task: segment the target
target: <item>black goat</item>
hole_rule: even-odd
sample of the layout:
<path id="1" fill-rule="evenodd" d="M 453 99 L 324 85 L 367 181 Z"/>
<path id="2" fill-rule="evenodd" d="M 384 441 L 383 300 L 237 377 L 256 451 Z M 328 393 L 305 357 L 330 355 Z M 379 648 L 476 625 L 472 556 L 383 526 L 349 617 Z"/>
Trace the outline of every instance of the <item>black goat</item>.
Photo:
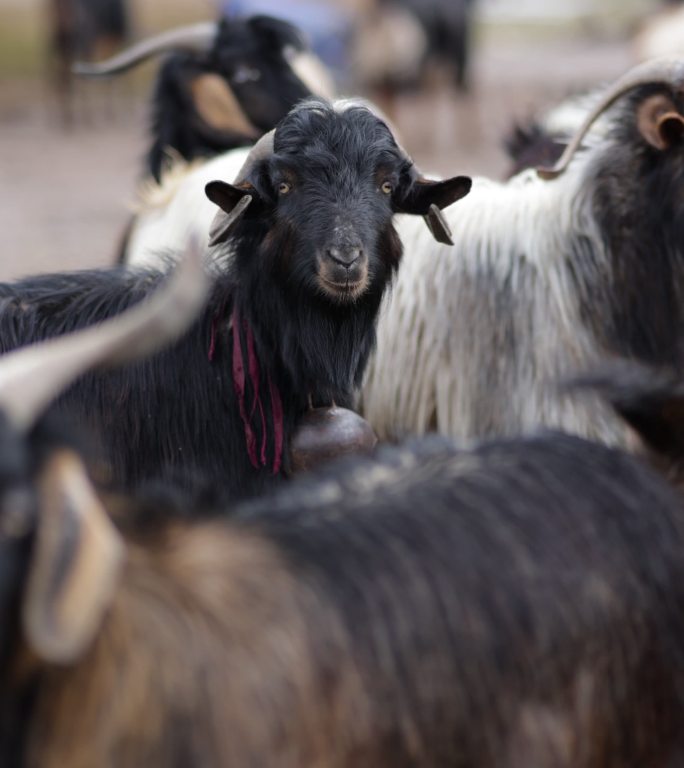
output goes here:
<path id="1" fill-rule="evenodd" d="M 679 765 L 684 751 L 684 511 L 681 498 L 664 480 L 631 455 L 562 434 L 493 441 L 466 451 L 441 438 L 383 451 L 376 459 L 347 461 L 233 512 L 233 520 L 187 518 L 181 505 L 109 504 L 120 530 L 114 530 L 78 459 L 42 421 L 27 432 L 2 416 L 0 426 L 0 753 L 5 768 L 185 765 L 358 768 L 659 768 Z M 648 424 L 647 436 L 682 431 L 682 394 L 657 387 L 652 400 L 643 384 L 631 396 L 619 386 L 620 409 Z"/>
<path id="2" fill-rule="evenodd" d="M 207 185 L 208 196 L 221 206 L 213 240 L 227 240 L 234 253 L 219 276 L 209 306 L 195 327 L 175 346 L 152 359 L 117 372 L 86 376 L 63 398 L 62 407 L 97 429 L 104 441 L 116 480 L 131 485 L 154 476 L 195 471 L 236 497 L 257 491 L 287 468 L 287 447 L 296 421 L 312 405 L 349 405 L 363 373 L 375 339 L 375 323 L 383 293 L 398 265 L 403 249 L 391 222 L 395 211 L 424 215 L 440 237 L 439 209 L 468 193 L 471 181 L 463 176 L 436 183 L 420 178 L 409 157 L 398 147 L 386 125 L 366 108 L 346 101 L 335 106 L 313 101 L 295 109 L 253 149 L 236 186 L 217 181 Z M 3 351 L 79 328 L 119 312 L 151 291 L 163 273 L 90 272 L 34 277 L 0 288 L 0 344 Z"/>
<path id="3" fill-rule="evenodd" d="M 141 43 L 111 60 L 94 66 L 79 66 L 78 73 L 91 76 L 110 75 L 124 71 L 154 55 L 171 52 L 160 68 L 152 100 L 152 143 L 147 156 L 146 171 L 158 181 L 171 158 L 179 156 L 188 161 L 248 145 L 270 130 L 299 102 L 313 96 L 332 96 L 330 82 L 323 66 L 309 50 L 299 30 L 287 22 L 268 16 L 254 16 L 246 19 L 223 19 L 217 24 L 204 24 L 174 30 Z"/>

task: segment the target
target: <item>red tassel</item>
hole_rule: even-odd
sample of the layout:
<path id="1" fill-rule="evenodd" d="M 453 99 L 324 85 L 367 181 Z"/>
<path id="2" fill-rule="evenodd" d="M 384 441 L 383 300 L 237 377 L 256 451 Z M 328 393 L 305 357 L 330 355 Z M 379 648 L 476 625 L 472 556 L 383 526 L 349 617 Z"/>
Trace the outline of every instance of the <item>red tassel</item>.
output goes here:
<path id="1" fill-rule="evenodd" d="M 232 315 L 233 354 L 232 359 L 232 370 L 234 386 L 238 401 L 239 411 L 244 427 L 248 454 L 253 467 L 259 468 L 256 450 L 256 439 L 246 412 L 245 403 L 245 372 L 240 333 L 239 314 L 235 306 Z"/>
<path id="2" fill-rule="evenodd" d="M 233 357 L 232 366 L 234 386 L 238 401 L 239 412 L 244 426 L 247 449 L 251 464 L 256 468 L 267 466 L 267 436 L 268 432 L 265 413 L 260 395 L 260 371 L 258 358 L 256 353 L 253 333 L 247 321 L 241 321 L 239 313 L 234 306 L 232 314 Z M 275 475 L 281 470 L 284 438 L 284 425 L 282 403 L 278 388 L 273 383 L 270 374 L 267 374 L 272 416 L 274 453 L 272 471 Z M 247 370 L 254 393 L 252 406 L 248 416 L 245 404 L 245 390 L 246 374 L 240 332 L 240 324 L 244 330 L 247 352 Z M 257 409 L 261 420 L 262 436 L 259 456 L 257 456 L 257 441 L 251 422 Z M 215 329 L 213 323 L 209 357 L 211 361 L 215 351 Z"/>
<path id="3" fill-rule="evenodd" d="M 258 405 L 261 422 L 262 431 L 261 452 L 260 458 L 262 466 L 266 466 L 267 429 L 264 411 L 259 392 L 260 382 L 260 376 L 258 359 L 255 352 L 254 341 L 254 337 L 251 328 L 245 319 L 243 325 L 245 332 L 247 343 L 248 367 L 250 378 L 254 392 L 254 398 L 250 416 L 250 422 Z"/>
<path id="4" fill-rule="evenodd" d="M 270 394 L 274 433 L 274 451 L 273 474 L 277 474 L 280 470 L 282 461 L 283 441 L 283 437 L 284 429 L 282 404 L 278 388 L 273 383 L 269 374 L 268 379 Z"/>

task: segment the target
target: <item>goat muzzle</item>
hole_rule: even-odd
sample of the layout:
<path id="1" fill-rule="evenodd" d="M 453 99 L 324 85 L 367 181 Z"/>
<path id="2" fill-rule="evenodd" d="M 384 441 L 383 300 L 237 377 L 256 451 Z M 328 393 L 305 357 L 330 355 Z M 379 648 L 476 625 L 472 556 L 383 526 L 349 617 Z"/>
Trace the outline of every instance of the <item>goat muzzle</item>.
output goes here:
<path id="1" fill-rule="evenodd" d="M 318 255 L 317 264 L 318 268 L 317 277 L 319 285 L 325 294 L 339 302 L 354 301 L 366 290 L 369 280 L 368 259 L 364 250 L 358 245 L 336 245 L 325 248 L 322 253 Z"/>

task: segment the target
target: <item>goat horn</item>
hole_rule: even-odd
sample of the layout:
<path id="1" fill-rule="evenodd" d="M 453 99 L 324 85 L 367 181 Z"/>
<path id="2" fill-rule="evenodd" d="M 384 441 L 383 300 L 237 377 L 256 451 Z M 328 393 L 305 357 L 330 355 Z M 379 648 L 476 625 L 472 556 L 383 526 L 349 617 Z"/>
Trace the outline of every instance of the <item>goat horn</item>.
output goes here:
<path id="1" fill-rule="evenodd" d="M 211 282 L 204 269 L 200 248 L 193 242 L 165 286 L 149 299 L 117 316 L 95 326 L 11 352 L 0 357 L 0 406 L 10 421 L 20 430 L 27 430 L 53 400 L 80 375 L 95 367 L 112 367 L 147 356 L 182 334 L 203 307 Z"/>
<path id="2" fill-rule="evenodd" d="M 538 168 L 537 172 L 541 179 L 551 180 L 562 174 L 567 168 L 585 136 L 595 121 L 614 103 L 623 95 L 638 86 L 650 84 L 661 84 L 679 87 L 684 83 L 684 59 L 677 57 L 660 57 L 646 62 L 632 69 L 616 81 L 586 118 L 582 125 L 577 131 L 554 167 L 550 168 Z"/>
<path id="3" fill-rule="evenodd" d="M 211 22 L 207 22 L 187 26 L 167 31 L 143 41 L 107 60 L 98 63 L 76 62 L 72 68 L 73 73 L 81 76 L 94 77 L 105 76 L 122 73 L 153 56 L 168 52 L 180 50 L 205 52 L 210 49 L 217 34 L 218 24 Z"/>
<path id="4" fill-rule="evenodd" d="M 209 238 L 210 247 L 223 243 L 228 237 L 236 222 L 242 215 L 252 200 L 251 195 L 245 194 L 241 201 L 234 206 L 230 213 L 223 209 L 217 211 L 210 227 Z M 232 186 L 242 186 L 247 180 L 252 170 L 258 162 L 272 154 L 274 150 L 274 144 L 275 128 L 259 139 L 252 148 L 236 176 Z M 212 182 L 205 189 L 210 200 L 216 202 L 215 198 L 209 192 Z"/>
<path id="5" fill-rule="evenodd" d="M 261 137 L 254 145 L 250 151 L 235 179 L 234 184 L 238 185 L 246 180 L 255 165 L 263 159 L 273 154 L 274 150 L 275 128 Z"/>

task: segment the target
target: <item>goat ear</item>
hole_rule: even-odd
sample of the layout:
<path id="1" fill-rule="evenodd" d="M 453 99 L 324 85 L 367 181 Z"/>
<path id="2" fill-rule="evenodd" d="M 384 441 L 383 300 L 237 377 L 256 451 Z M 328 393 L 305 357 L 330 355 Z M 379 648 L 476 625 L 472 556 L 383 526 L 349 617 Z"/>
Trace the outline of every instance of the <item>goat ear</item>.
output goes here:
<path id="1" fill-rule="evenodd" d="M 200 128 L 204 134 L 210 134 L 216 140 L 229 140 L 256 141 L 262 133 L 249 120 L 229 85 L 223 77 L 213 72 L 196 75 L 188 82 L 189 96 L 201 123 Z"/>
<path id="2" fill-rule="evenodd" d="M 41 660 L 53 663 L 71 663 L 88 648 L 100 626 L 116 587 L 123 559 L 123 543 L 97 497 L 80 459 L 71 451 L 64 450 L 56 453 L 49 459 L 39 478 L 39 518 L 23 606 L 23 625 L 28 644 Z"/>
<path id="3" fill-rule="evenodd" d="M 423 215 L 428 227 L 437 241 L 453 246 L 449 225 L 440 211 L 468 194 L 472 185 L 472 181 L 469 177 L 459 176 L 441 181 L 433 181 L 422 178 L 416 179 L 404 199 L 397 203 L 397 209 L 401 212 L 412 214 Z"/>
<path id="4" fill-rule="evenodd" d="M 662 151 L 666 150 L 681 140 L 684 135 L 684 117 L 670 98 L 663 94 L 657 94 L 647 98 L 639 105 L 636 116 L 638 129 L 643 139 L 654 148 Z"/>
<path id="5" fill-rule="evenodd" d="M 205 187 L 205 195 L 221 209 L 216 215 L 212 223 L 209 234 L 209 245 L 213 246 L 226 241 L 235 224 L 251 203 L 256 192 L 252 186 L 238 187 L 222 181 L 211 181 Z"/>

